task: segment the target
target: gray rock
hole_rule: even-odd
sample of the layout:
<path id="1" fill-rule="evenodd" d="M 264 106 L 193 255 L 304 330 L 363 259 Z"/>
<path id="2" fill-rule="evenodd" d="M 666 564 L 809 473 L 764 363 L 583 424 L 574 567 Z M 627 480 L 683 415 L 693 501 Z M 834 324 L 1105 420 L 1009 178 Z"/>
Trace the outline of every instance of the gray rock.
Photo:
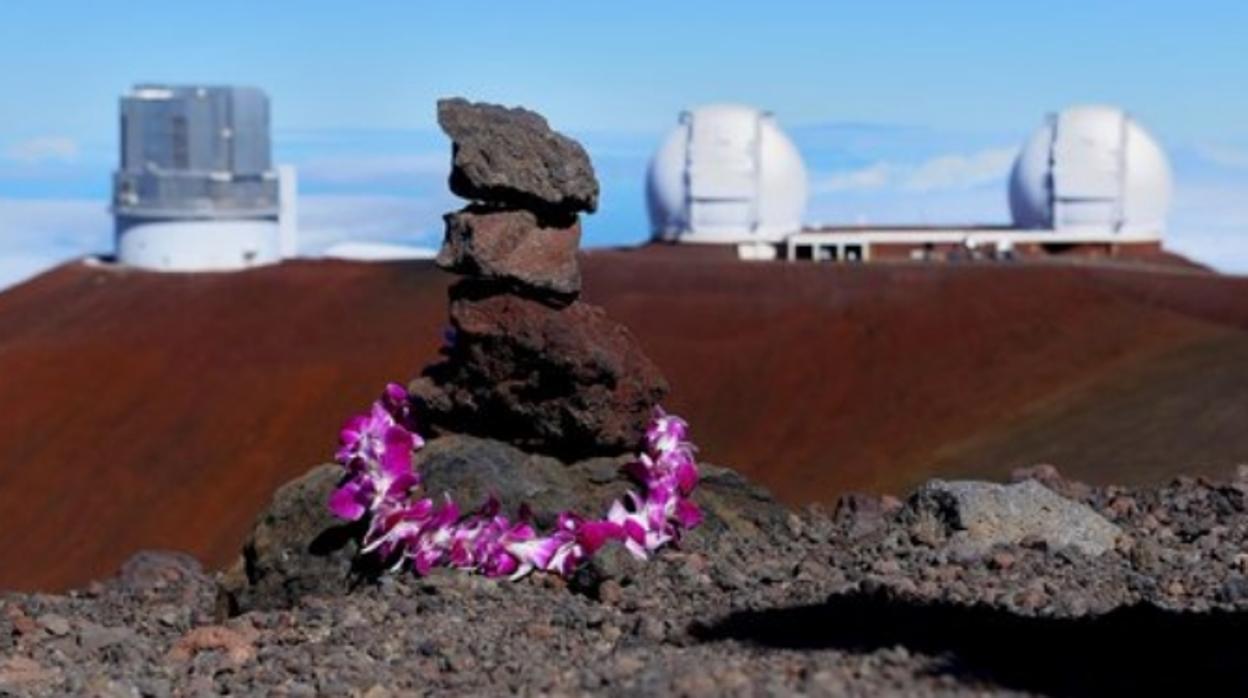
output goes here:
<path id="1" fill-rule="evenodd" d="M 342 476 L 342 469 L 333 463 L 316 467 L 278 489 L 268 507 L 260 514 L 243 547 L 242 555 L 220 580 L 219 611 L 230 615 L 256 609 L 288 608 L 306 594 L 341 594 L 347 592 L 365 571 L 354 565 L 361 525 L 341 522 L 327 509 L 328 498 Z"/>
<path id="2" fill-rule="evenodd" d="M 589 157 L 578 142 L 552 130 L 542 115 L 520 108 L 511 108 L 453 98 L 438 101 L 438 123 L 453 142 L 453 165 L 449 183 L 452 192 L 466 199 L 527 209 L 545 215 L 564 217 L 583 211 L 596 211 L 599 188 Z"/>
<path id="3" fill-rule="evenodd" d="M 184 581 L 198 578 L 204 572 L 201 563 L 191 555 L 176 551 L 152 550 L 143 550 L 136 553 L 124 563 L 116 576 L 110 580 L 111 584 L 130 592 L 139 593 L 155 591 Z"/>
<path id="4" fill-rule="evenodd" d="M 50 634 L 58 637 L 67 635 L 71 631 L 71 626 L 68 620 L 59 615 L 53 614 L 46 614 L 38 618 L 39 624 Z"/>
<path id="5" fill-rule="evenodd" d="M 79 646 L 89 653 L 95 653 L 105 648 L 133 642 L 136 636 L 133 630 L 127 627 L 107 627 L 91 622 L 80 623 L 80 629 L 77 638 Z"/>
<path id="6" fill-rule="evenodd" d="M 328 511 L 327 502 L 341 475 L 340 467 L 324 464 L 278 489 L 268 509 L 261 514 L 245 545 L 242 557 L 220 580 L 220 611 L 231 615 L 254 610 L 291 608 L 306 594 L 340 596 L 349 592 L 363 579 L 381 570 L 366 565 L 377 561 L 356 558 L 362 525 L 345 525 Z M 503 512 L 512 517 L 524 503 L 530 507 L 539 526 L 551 526 L 558 512 L 570 510 L 589 516 L 602 516 L 612 501 L 636 486 L 621 470 L 628 457 L 596 458 L 568 465 L 549 456 L 532 454 L 498 441 L 463 435 L 449 435 L 431 440 L 413 459 L 423 476 L 425 493 L 436 498 L 448 493 L 467 514 L 491 495 L 499 499 Z M 701 463 L 702 482 L 694 497 L 704 511 L 704 522 L 686 539 L 686 548 L 711 548 L 725 534 L 755 535 L 782 525 L 789 512 L 766 492 L 731 470 Z M 598 579 L 627 575 L 636 569 L 630 561 L 606 551 L 591 572 Z"/>
<path id="7" fill-rule="evenodd" d="M 1123 531 L 1088 506 L 1062 497 L 1034 479 L 1007 485 L 983 482 L 932 480 L 912 496 L 903 515 L 917 523 L 934 522 L 943 528 L 953 557 L 981 556 L 997 545 L 1018 543 L 1026 539 L 1041 539 L 1051 550 L 1072 547 L 1087 555 L 1098 556 L 1112 549 Z"/>
<path id="8" fill-rule="evenodd" d="M 448 435 L 431 441 L 417 455 L 415 462 L 423 475 L 425 490 L 434 497 L 448 492 L 462 507 L 472 508 L 492 494 L 499 500 L 505 513 L 512 514 L 524 503 L 530 507 L 540 523 L 549 524 L 560 511 L 570 510 L 589 516 L 601 516 L 614 500 L 637 485 L 620 470 L 632 457 L 593 458 L 569 464 L 548 456 L 529 453 L 502 442 L 465 435 Z M 782 524 L 789 511 L 763 490 L 731 470 L 700 462 L 701 482 L 694 496 L 706 516 L 703 523 L 694 533 L 697 538 L 715 538 L 729 532 L 750 535 Z"/>

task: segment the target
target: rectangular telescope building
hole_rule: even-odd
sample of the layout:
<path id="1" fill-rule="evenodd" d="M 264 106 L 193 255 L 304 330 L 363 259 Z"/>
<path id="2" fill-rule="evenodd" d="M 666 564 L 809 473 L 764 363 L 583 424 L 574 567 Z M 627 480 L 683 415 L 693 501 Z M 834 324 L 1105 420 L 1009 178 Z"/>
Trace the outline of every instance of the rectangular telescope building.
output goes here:
<path id="1" fill-rule="evenodd" d="M 281 173 L 272 165 L 269 100 L 261 90 L 245 87 L 139 85 L 120 99 L 120 165 L 114 177 L 113 212 L 115 216 L 118 261 L 129 266 L 169 271 L 229 270 L 274 263 L 294 254 L 293 171 Z"/>

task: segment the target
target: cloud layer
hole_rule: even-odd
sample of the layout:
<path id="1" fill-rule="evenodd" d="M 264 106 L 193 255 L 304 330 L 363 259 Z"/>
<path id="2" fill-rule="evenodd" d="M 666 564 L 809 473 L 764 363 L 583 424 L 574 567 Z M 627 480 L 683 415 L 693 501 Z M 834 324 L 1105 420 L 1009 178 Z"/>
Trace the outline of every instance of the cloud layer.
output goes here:
<path id="1" fill-rule="evenodd" d="M 0 199 L 0 289 L 6 288 L 68 260 L 88 255 L 112 253 L 114 247 L 112 219 L 103 202 L 92 199 Z M 336 243 L 351 241 L 367 241 L 409 246 L 437 246 L 442 232 L 429 221 L 440 221 L 440 212 L 449 206 L 442 200 L 380 195 L 304 195 L 299 200 L 300 228 L 299 249 L 301 255 L 317 256 Z"/>
<path id="2" fill-rule="evenodd" d="M 10 160 L 26 164 L 36 164 L 50 161 L 66 163 L 75 161 L 79 157 L 80 148 L 77 140 L 64 136 L 40 136 L 11 144 L 5 151 L 5 157 Z"/>
<path id="3" fill-rule="evenodd" d="M 912 192 L 925 192 L 959 190 L 1002 182 L 1008 173 L 1017 152 L 1012 146 L 982 150 L 968 154 L 955 153 L 940 155 L 915 163 L 878 161 L 864 167 L 815 176 L 811 186 L 811 192 L 817 195 L 848 191 L 877 190 L 888 188 Z"/>

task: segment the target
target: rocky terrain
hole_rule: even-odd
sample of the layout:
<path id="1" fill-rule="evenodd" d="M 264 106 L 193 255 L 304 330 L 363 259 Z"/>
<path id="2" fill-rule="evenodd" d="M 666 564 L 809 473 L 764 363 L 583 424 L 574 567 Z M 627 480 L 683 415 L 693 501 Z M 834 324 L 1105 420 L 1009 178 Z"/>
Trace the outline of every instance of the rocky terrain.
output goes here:
<path id="1" fill-rule="evenodd" d="M 1115 694 L 1242 694 L 1248 683 L 1242 659 L 1248 635 L 1248 482 L 1179 481 L 1159 489 L 1093 488 L 1062 480 L 1043 468 L 1023 487 L 932 483 L 906 500 L 845 497 L 835 511 L 786 512 L 757 493 L 733 527 L 708 526 L 645 565 L 626 562 L 589 580 L 535 576 L 513 583 L 455 573 L 386 575 L 344 593 L 323 591 L 281 601 L 276 607 L 228 616 L 214 578 L 186 556 L 156 553 L 137 556 L 113 579 L 64 596 L 10 594 L 0 598 L 0 695 L 416 695 L 449 694 L 644 695 Z M 1061 526 L 1035 515 L 1059 502 Z"/>

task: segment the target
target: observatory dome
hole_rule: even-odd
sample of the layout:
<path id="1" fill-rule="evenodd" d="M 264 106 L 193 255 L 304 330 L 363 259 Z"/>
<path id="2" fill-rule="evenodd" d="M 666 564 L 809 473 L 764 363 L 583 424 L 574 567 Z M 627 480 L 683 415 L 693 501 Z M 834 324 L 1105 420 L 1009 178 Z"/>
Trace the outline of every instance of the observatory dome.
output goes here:
<path id="1" fill-rule="evenodd" d="M 1170 167 L 1161 146 L 1132 118 L 1120 109 L 1102 106 L 1077 106 L 1050 116 L 1024 145 L 1011 174 L 1009 197 L 1014 226 L 1021 228 L 1158 237 L 1164 230 L 1172 189 Z"/>
<path id="2" fill-rule="evenodd" d="M 744 105 L 707 105 L 682 113 L 678 125 L 665 138 L 650 163 L 647 179 L 647 200 L 653 235 L 657 239 L 687 242 L 725 243 L 774 242 L 800 229 L 807 197 L 807 175 L 800 153 L 768 113 Z"/>
<path id="3" fill-rule="evenodd" d="M 121 132 L 120 165 L 114 176 L 113 206 L 118 260 L 125 265 L 164 271 L 202 271 L 239 269 L 276 262 L 294 253 L 294 169 L 274 166 L 271 161 L 269 101 L 261 90 L 246 87 L 139 85 L 121 99 Z"/>

